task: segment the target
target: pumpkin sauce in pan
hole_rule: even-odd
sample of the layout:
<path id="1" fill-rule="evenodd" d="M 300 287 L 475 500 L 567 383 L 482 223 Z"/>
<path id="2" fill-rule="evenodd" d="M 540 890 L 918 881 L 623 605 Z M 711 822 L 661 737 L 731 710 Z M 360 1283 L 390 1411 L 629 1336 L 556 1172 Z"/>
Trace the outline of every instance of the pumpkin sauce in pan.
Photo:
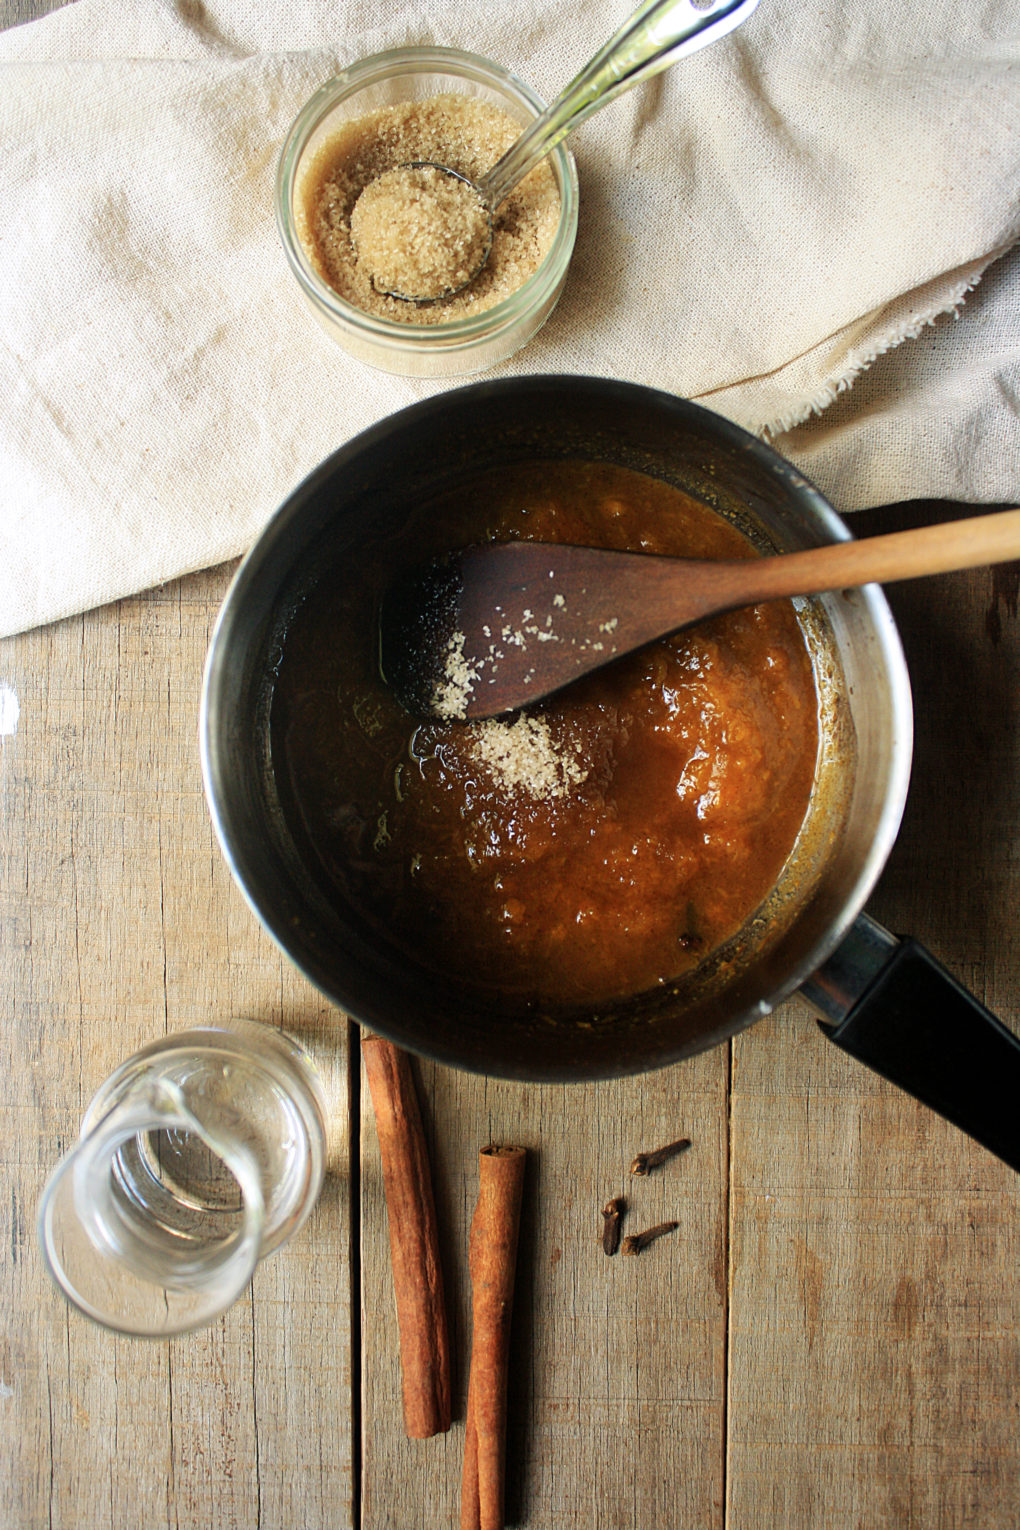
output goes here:
<path id="1" fill-rule="evenodd" d="M 750 541 L 723 517 L 664 482 L 615 465 L 561 460 L 479 474 L 424 506 L 408 530 L 373 545 L 358 589 L 323 572 L 288 626 L 271 709 L 271 748 L 292 829 L 337 895 L 423 966 L 544 1005 L 596 1004 L 658 988 L 694 971 L 741 929 L 766 899 L 797 839 L 811 796 L 819 745 L 818 700 L 808 646 L 791 602 L 774 602 L 720 617 L 629 656 L 526 712 L 475 723 L 413 719 L 400 708 L 378 676 L 372 637 L 379 602 L 393 574 L 442 550 L 489 537 L 539 539 L 700 558 L 757 556 Z"/>

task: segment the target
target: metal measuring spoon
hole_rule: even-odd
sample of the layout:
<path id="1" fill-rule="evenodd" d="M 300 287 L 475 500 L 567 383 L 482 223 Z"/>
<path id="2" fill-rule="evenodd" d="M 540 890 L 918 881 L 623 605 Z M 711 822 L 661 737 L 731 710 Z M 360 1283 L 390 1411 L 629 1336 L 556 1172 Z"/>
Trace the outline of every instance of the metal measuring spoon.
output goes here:
<path id="1" fill-rule="evenodd" d="M 420 160 L 384 172 L 364 188 L 351 214 L 352 238 L 378 292 L 410 302 L 432 302 L 461 290 L 479 274 L 491 251 L 495 213 L 507 196 L 540 161 L 583 121 L 623 92 L 739 26 L 755 9 L 759 0 L 645 0 L 557 98 L 531 124 L 485 176 L 475 183 L 448 166 Z M 387 284 L 381 239 L 391 240 L 398 209 L 414 205 L 435 219 L 435 228 L 424 232 L 438 255 L 416 291 L 400 291 Z"/>

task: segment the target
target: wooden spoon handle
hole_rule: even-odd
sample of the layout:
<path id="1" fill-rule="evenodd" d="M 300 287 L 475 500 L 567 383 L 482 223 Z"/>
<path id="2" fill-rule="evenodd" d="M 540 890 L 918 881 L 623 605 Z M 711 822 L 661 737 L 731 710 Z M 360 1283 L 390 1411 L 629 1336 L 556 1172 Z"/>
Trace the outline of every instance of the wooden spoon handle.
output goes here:
<path id="1" fill-rule="evenodd" d="M 812 593 L 875 582 L 882 583 L 947 572 L 1020 558 L 1020 507 L 1009 510 L 842 543 L 766 558 L 741 567 L 748 570 L 748 583 L 755 584 L 754 600 Z"/>

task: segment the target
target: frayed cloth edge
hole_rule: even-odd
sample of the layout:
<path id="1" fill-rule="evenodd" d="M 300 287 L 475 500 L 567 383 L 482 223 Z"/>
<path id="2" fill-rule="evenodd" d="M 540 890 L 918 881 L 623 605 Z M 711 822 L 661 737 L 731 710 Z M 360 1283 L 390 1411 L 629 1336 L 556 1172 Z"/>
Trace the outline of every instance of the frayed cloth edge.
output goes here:
<path id="1" fill-rule="evenodd" d="M 916 338 L 939 319 L 947 315 L 958 317 L 967 297 L 978 286 L 989 266 L 1006 251 L 998 250 L 991 254 L 979 270 L 962 279 L 934 305 L 926 311 L 904 320 L 878 343 L 851 355 L 843 369 L 813 392 L 792 402 L 782 414 L 754 428 L 754 433 L 764 440 L 768 441 L 801 425 L 813 416 L 818 417 L 842 394 L 848 391 L 857 379 L 877 360 L 906 341 Z"/>

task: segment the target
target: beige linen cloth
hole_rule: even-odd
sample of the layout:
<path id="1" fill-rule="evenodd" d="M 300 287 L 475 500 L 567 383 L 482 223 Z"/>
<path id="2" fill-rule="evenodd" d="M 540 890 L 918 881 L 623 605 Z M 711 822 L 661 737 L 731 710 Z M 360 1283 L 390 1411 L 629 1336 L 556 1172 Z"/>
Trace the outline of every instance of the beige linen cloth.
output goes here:
<path id="1" fill-rule="evenodd" d="M 432 43 L 465 47 L 503 62 L 550 99 L 632 8 L 630 0 L 519 1 L 281 0 L 275 7 L 202 0 L 83 0 L 0 36 L 0 631 L 19 631 L 243 552 L 290 489 L 329 452 L 381 416 L 449 385 L 393 378 L 349 360 L 307 315 L 278 246 L 271 207 L 275 160 L 289 123 L 312 90 L 349 61 L 389 46 Z M 1015 246 L 1020 234 L 1020 27 L 1015 0 L 764 0 L 743 28 L 609 106 L 574 135 L 581 185 L 581 226 L 567 290 L 544 331 L 497 373 L 567 371 L 624 377 L 694 398 L 775 440 L 844 510 L 919 495 L 1002 502 L 1020 493 L 1020 263 Z"/>

